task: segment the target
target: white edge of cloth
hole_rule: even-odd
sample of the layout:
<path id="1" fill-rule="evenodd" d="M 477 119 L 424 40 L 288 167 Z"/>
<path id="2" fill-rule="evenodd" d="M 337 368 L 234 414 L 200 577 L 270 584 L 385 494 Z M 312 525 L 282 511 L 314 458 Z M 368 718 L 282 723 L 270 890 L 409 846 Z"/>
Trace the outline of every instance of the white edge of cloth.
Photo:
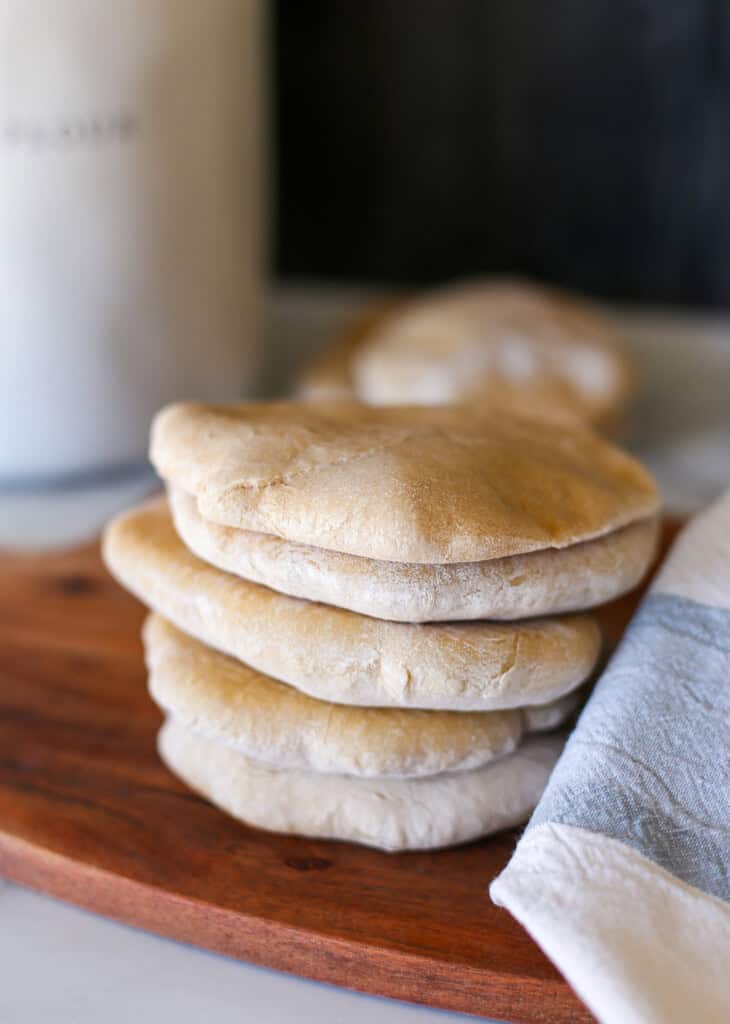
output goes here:
<path id="1" fill-rule="evenodd" d="M 580 828 L 549 823 L 535 827 L 525 835 L 507 868 L 492 882 L 490 898 L 515 916 L 560 970 L 577 993 L 602 1024 L 681 1024 L 701 1020 L 705 1024 L 727 1024 L 730 1005 L 730 971 L 726 957 L 730 944 L 730 905 L 685 883 L 623 843 Z"/>
<path id="2" fill-rule="evenodd" d="M 680 533 L 651 586 L 651 593 L 665 593 L 687 598 L 719 609 L 730 609 L 730 489 L 721 498 L 691 520 Z"/>

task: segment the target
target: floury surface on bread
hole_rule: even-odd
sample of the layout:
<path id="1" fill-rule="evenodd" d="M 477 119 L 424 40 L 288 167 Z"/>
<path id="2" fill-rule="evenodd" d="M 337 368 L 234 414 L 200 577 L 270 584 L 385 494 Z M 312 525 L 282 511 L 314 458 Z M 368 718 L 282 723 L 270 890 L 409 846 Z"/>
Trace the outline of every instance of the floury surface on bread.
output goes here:
<path id="1" fill-rule="evenodd" d="M 459 712 L 357 707 L 316 700 L 208 647 L 180 632 L 160 616 L 150 615 L 143 631 L 151 695 L 165 713 L 196 735 L 222 743 L 255 760 L 275 768 L 360 777 L 410 778 L 474 769 L 515 751 L 525 732 L 556 728 L 575 708 L 569 697 L 526 713 L 518 709 L 487 712 Z"/>
<path id="2" fill-rule="evenodd" d="M 549 549 L 480 562 L 433 565 L 380 561 L 295 543 L 270 535 L 223 526 L 202 517 L 195 498 L 173 485 L 167 491 L 176 531 L 191 551 L 216 567 L 290 595 L 322 602 L 367 615 L 402 622 L 458 621 L 480 619 L 507 620 L 585 610 L 611 600 L 638 585 L 655 556 L 659 527 L 659 516 L 649 517 L 598 538 L 559 549 Z"/>
<path id="3" fill-rule="evenodd" d="M 516 409 L 562 410 L 584 420 L 599 422 L 621 410 L 633 388 L 633 372 L 614 327 L 595 307 L 577 295 L 527 281 L 496 278 L 462 282 L 439 288 L 406 302 L 372 326 L 351 358 L 353 388 L 360 399 L 376 404 L 411 403 L 497 402 Z"/>
<path id="4" fill-rule="evenodd" d="M 315 357 L 296 385 L 297 396 L 309 400 L 348 399 L 380 404 L 496 403 L 506 408 L 567 414 L 612 432 L 620 423 L 635 386 L 635 371 L 613 326 L 603 314 L 579 296 L 524 280 L 485 278 L 453 283 L 412 297 L 403 297 L 365 314 Z"/>
<path id="5" fill-rule="evenodd" d="M 600 632 L 594 620 L 586 615 L 508 623 L 406 624 L 375 619 L 338 608 L 289 597 L 220 570 L 200 560 L 187 549 L 175 532 L 166 502 L 156 501 L 119 516 L 105 530 L 103 549 L 106 564 L 118 580 L 145 603 L 190 636 L 318 699 L 366 706 L 486 711 L 548 703 L 575 689 L 590 676 L 600 653 Z"/>
<path id="6" fill-rule="evenodd" d="M 564 738 L 557 735 L 528 739 L 516 752 L 475 770 L 413 779 L 367 779 L 336 775 L 320 775 L 269 768 L 220 743 L 199 737 L 169 717 L 159 733 L 158 748 L 163 760 L 174 774 L 218 807 L 248 825 L 277 832 L 360 843 L 388 851 L 430 849 L 460 844 L 525 822 L 535 807 L 562 749 Z"/>
<path id="7" fill-rule="evenodd" d="M 338 402 L 319 404 L 273 402 L 217 406 L 188 403 L 168 407 L 155 417 L 150 456 L 161 477 L 195 497 L 203 517 L 223 525 L 270 534 L 298 543 L 380 560 L 432 564 L 481 561 L 589 541 L 657 513 L 659 498 L 653 480 L 635 460 L 586 429 L 474 407 L 374 407 Z"/>

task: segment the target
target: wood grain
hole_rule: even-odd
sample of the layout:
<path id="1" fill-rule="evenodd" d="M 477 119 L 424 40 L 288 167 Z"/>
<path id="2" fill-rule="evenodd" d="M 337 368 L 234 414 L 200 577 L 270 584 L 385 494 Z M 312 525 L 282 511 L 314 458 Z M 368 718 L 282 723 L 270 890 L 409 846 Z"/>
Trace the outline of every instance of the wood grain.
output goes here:
<path id="1" fill-rule="evenodd" d="M 508 860 L 517 835 L 513 832 L 451 851 L 389 855 L 346 844 L 291 838 L 249 829 L 229 819 L 184 788 L 159 762 L 154 747 L 160 715 L 147 696 L 139 635 L 144 609 L 106 576 L 96 546 L 44 556 L 0 555 L 0 873 L 8 878 L 133 925 L 249 961 L 358 990 L 526 1024 L 590 1021 L 592 1017 L 514 919 L 488 901 L 487 884 Z M 636 602 L 634 597 L 613 604 L 601 616 L 615 641 Z"/>

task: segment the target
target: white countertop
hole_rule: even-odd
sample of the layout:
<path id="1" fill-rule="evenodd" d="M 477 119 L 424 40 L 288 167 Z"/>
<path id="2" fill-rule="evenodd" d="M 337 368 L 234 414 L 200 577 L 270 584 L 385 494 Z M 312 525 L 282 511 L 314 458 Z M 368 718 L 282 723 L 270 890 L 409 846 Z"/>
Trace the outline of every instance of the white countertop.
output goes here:
<path id="1" fill-rule="evenodd" d="M 375 1020 L 398 1024 L 444 1024 L 474 1020 L 465 1016 L 357 994 L 246 964 L 130 928 L 7 883 L 0 883 L 0 1021 L 4 1024 L 151 1024 L 199 1024 L 206 1021 L 224 1024 L 368 1024 Z"/>
<path id="2" fill-rule="evenodd" d="M 116 1024 L 125 1021 L 186 1024 L 202 1021 L 318 1024 L 380 1020 L 401 1024 L 444 1024 L 473 1018 L 359 995 L 240 963 L 111 922 L 7 883 L 0 883 L 0 1023 Z M 622 311 L 615 313 L 641 368 L 645 387 L 638 405 L 632 446 L 657 474 L 669 506 L 686 511 L 702 506 L 730 483 L 730 320 L 653 312 Z M 78 542 L 92 535 L 111 513 L 136 499 L 155 484 L 147 472 L 138 476 L 81 491 L 26 494 L 0 494 L 0 546 L 45 547 Z M 288 289 L 277 294 L 269 316 L 267 389 L 279 391 L 314 347 L 374 296 L 372 290 Z"/>

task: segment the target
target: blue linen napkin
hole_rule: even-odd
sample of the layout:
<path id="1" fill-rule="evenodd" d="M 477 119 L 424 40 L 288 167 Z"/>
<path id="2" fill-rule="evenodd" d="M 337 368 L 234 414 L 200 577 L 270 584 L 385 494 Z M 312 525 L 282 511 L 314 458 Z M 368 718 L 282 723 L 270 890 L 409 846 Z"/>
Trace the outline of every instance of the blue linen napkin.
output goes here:
<path id="1" fill-rule="evenodd" d="M 730 490 L 718 502 L 693 520 L 678 538 L 584 710 L 510 863 L 490 888 L 494 902 L 507 908 L 527 929 L 600 1021 L 610 1024 L 727 1023 L 730 1019 Z"/>

